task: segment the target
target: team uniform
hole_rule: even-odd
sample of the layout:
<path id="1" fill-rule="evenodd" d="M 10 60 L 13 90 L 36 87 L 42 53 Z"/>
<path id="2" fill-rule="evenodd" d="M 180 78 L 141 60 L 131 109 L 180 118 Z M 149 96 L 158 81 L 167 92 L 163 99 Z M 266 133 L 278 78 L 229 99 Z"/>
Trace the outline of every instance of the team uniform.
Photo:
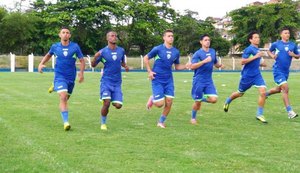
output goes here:
<path id="1" fill-rule="evenodd" d="M 262 76 L 259 68 L 260 66 L 261 57 L 260 57 L 244 65 L 244 66 L 241 73 L 241 77 L 239 85 L 238 92 L 243 93 L 254 85 L 256 87 L 266 87 L 265 82 Z M 256 47 L 252 45 L 249 45 L 244 51 L 242 58 L 247 59 L 251 58 L 256 55 L 259 51 L 259 48 Z"/>
<path id="2" fill-rule="evenodd" d="M 117 46 L 116 49 L 112 50 L 108 46 L 98 51 L 102 54 L 98 58 L 96 62 L 97 65 L 100 61 L 104 64 L 104 68 L 103 75 L 101 79 L 100 92 L 100 100 L 110 99 L 113 103 L 117 103 L 122 104 L 123 102 L 123 96 L 121 86 L 122 82 L 121 69 L 121 64 L 125 62 L 125 50 L 122 48 Z"/>
<path id="3" fill-rule="evenodd" d="M 211 62 L 204 64 L 198 68 L 194 70 L 193 82 L 192 87 L 191 93 L 192 97 L 195 101 L 203 101 L 203 97 L 213 96 L 217 97 L 217 92 L 212 79 L 213 66 L 218 63 L 218 61 L 216 57 L 216 53 L 214 49 L 210 48 L 208 52 L 204 51 L 202 48 L 197 51 L 194 54 L 192 58 L 192 64 L 197 63 L 205 59 L 210 56 L 212 58 Z"/>
<path id="4" fill-rule="evenodd" d="M 164 98 L 165 97 L 174 98 L 175 94 L 174 93 L 174 84 L 172 70 L 172 65 L 175 64 L 180 64 L 179 58 L 180 56 L 179 50 L 173 47 L 169 49 L 163 44 L 160 45 L 155 47 L 147 54 L 149 59 L 155 58 L 154 59 L 154 64 L 152 70 L 152 71 L 156 73 L 154 77 L 155 77 L 152 81 L 153 102 L 157 102 L 163 100 Z"/>
<path id="5" fill-rule="evenodd" d="M 80 48 L 78 44 L 73 42 L 70 42 L 68 46 L 64 46 L 59 42 L 52 45 L 49 52 L 50 55 L 54 55 L 56 58 L 55 70 L 54 83 L 54 91 L 58 92 L 66 92 L 70 95 L 72 94 L 75 83 L 74 82 L 76 78 L 76 62 L 77 58 L 82 59 L 83 55 Z"/>
<path id="6" fill-rule="evenodd" d="M 294 54 L 299 54 L 299 52 L 296 44 L 290 41 L 288 42 L 283 42 L 281 39 L 280 41 L 274 42 L 271 46 L 269 50 L 272 52 L 275 52 L 276 55 L 277 53 L 277 57 L 273 66 L 273 74 L 275 83 L 279 86 L 287 82 L 289 75 L 289 69 L 291 64 L 292 58 L 288 53 L 290 51 L 296 53 Z"/>

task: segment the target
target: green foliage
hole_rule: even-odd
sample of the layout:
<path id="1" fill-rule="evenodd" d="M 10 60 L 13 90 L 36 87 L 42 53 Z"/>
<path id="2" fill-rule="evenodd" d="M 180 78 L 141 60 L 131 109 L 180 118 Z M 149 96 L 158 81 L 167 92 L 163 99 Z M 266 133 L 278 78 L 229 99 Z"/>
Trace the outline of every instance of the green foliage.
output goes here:
<path id="1" fill-rule="evenodd" d="M 233 42 L 234 45 L 240 45 L 240 50 L 245 48 L 249 44 L 247 40 L 247 34 L 252 31 L 257 31 L 261 33 L 261 45 L 264 45 L 266 43 L 273 42 L 279 38 L 279 29 L 285 26 L 287 26 L 294 30 L 300 27 L 300 15 L 297 9 L 297 4 L 299 4 L 299 1 L 286 1 L 283 3 L 273 4 L 269 4 L 262 6 L 253 6 L 241 8 L 233 11 L 228 14 L 232 18 L 233 24 L 233 28 L 231 32 L 235 35 Z M 292 33 L 292 40 L 294 35 Z"/>

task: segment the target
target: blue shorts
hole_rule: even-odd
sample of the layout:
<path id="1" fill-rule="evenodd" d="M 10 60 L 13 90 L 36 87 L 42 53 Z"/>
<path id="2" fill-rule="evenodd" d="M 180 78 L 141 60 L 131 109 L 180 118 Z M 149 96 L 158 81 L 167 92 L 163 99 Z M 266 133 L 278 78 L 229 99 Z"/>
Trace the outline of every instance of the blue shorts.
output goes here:
<path id="1" fill-rule="evenodd" d="M 62 92 L 66 92 L 70 95 L 72 94 L 74 86 L 75 86 L 75 82 L 73 81 L 71 81 L 63 79 L 55 79 L 54 82 L 54 91 L 56 91 L 58 93 Z"/>
<path id="2" fill-rule="evenodd" d="M 240 93 L 244 93 L 250 88 L 253 86 L 257 87 L 258 88 L 262 87 L 266 88 L 266 85 L 264 80 L 262 76 L 260 75 L 262 74 L 260 74 L 253 77 L 246 77 L 242 76 L 240 80 L 238 92 Z"/>
<path id="3" fill-rule="evenodd" d="M 152 79 L 152 88 L 153 98 L 153 102 L 157 102 L 163 100 L 165 97 L 174 98 L 174 84 L 173 80 L 163 81 L 165 82 L 159 81 L 154 79 L 153 81 Z"/>
<path id="4" fill-rule="evenodd" d="M 121 85 L 114 85 L 106 84 L 105 82 L 101 82 L 100 91 L 100 100 L 104 100 L 108 99 L 111 100 L 112 103 L 116 103 L 123 104 L 123 96 L 122 92 Z"/>
<path id="5" fill-rule="evenodd" d="M 287 83 L 287 82 L 289 75 L 288 73 L 277 72 L 273 72 L 274 80 L 277 85 L 280 86 L 285 83 Z"/>
<path id="6" fill-rule="evenodd" d="M 193 82 L 193 84 L 191 92 L 192 98 L 196 101 L 201 101 L 203 97 L 207 97 L 212 96 L 217 97 L 217 91 L 215 87 L 213 82 L 205 84 L 198 82 Z"/>

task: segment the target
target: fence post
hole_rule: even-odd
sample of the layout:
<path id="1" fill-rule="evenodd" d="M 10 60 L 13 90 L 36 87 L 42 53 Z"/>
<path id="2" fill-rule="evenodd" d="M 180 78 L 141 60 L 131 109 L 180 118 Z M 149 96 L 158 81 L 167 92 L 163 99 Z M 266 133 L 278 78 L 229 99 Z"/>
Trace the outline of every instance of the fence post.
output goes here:
<path id="1" fill-rule="evenodd" d="M 141 70 L 143 70 L 144 66 L 143 61 L 143 57 L 144 56 L 140 55 L 141 59 Z"/>
<path id="2" fill-rule="evenodd" d="M 34 56 L 32 52 L 29 56 L 28 54 L 28 72 L 33 72 L 34 70 Z"/>
<path id="3" fill-rule="evenodd" d="M 259 63 L 263 63 L 264 62 L 264 58 L 262 56 L 261 58 L 261 62 Z M 265 67 L 261 66 L 261 70 L 264 70 L 264 68 Z"/>
<path id="4" fill-rule="evenodd" d="M 10 53 L 10 58 L 11 64 L 10 62 L 11 68 L 11 72 L 15 72 L 15 54 Z"/>
<path id="5" fill-rule="evenodd" d="M 94 71 L 94 69 L 91 65 L 91 58 L 88 54 L 87 56 L 87 59 L 89 66 L 92 70 L 93 73 Z"/>
<path id="6" fill-rule="evenodd" d="M 222 65 L 222 61 L 221 57 L 218 57 L 220 65 L 221 63 Z M 219 71 L 221 71 L 221 67 L 219 67 Z"/>
<path id="7" fill-rule="evenodd" d="M 51 58 L 52 58 L 52 69 L 56 68 L 55 67 L 55 56 L 53 54 Z"/>
<path id="8" fill-rule="evenodd" d="M 235 70 L 235 59 L 236 58 L 232 57 L 232 70 Z"/>

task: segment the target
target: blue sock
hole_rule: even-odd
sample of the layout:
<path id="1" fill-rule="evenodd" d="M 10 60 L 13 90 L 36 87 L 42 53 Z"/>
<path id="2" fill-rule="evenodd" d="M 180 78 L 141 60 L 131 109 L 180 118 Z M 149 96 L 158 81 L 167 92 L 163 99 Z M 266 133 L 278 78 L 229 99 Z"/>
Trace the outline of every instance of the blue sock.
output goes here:
<path id="1" fill-rule="evenodd" d="M 257 110 L 257 116 L 262 116 L 263 114 L 264 108 L 262 107 L 258 107 Z"/>
<path id="2" fill-rule="evenodd" d="M 101 124 L 106 124 L 106 122 L 107 116 L 103 116 L 102 114 L 101 119 Z"/>
<path id="3" fill-rule="evenodd" d="M 192 119 L 196 119 L 197 110 L 192 110 Z"/>
<path id="4" fill-rule="evenodd" d="M 166 116 L 165 115 L 161 115 L 160 120 L 159 118 L 159 123 L 164 123 L 165 119 L 166 121 Z"/>
<path id="5" fill-rule="evenodd" d="M 62 118 L 64 123 L 67 122 L 68 122 L 68 111 L 63 111 L 61 112 L 61 116 Z"/>
<path id="6" fill-rule="evenodd" d="M 232 100 L 230 97 L 228 97 L 225 102 L 226 104 L 230 104 Z"/>
<path id="7" fill-rule="evenodd" d="M 288 112 L 292 110 L 292 107 L 290 105 L 286 107 L 286 111 Z"/>

